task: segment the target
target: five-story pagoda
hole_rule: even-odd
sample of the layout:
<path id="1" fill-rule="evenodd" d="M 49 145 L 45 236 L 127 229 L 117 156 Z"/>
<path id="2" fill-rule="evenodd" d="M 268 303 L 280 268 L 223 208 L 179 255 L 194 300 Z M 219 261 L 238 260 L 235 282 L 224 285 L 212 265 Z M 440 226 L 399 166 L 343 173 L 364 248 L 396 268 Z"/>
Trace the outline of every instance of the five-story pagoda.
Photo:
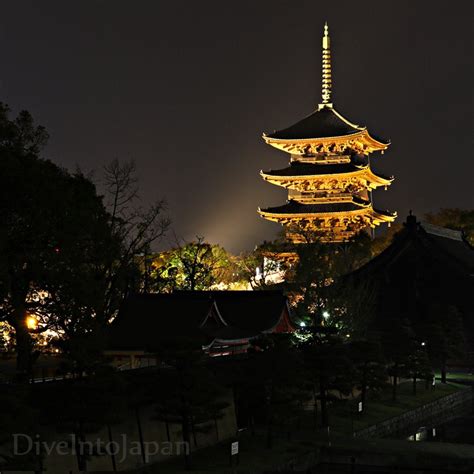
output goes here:
<path id="1" fill-rule="evenodd" d="M 393 181 L 393 177 L 387 177 L 374 173 L 370 168 L 369 154 L 373 152 L 383 152 L 389 146 L 389 142 L 370 134 L 366 128 L 351 123 L 334 109 L 331 99 L 332 80 L 331 75 L 330 40 L 326 23 L 322 44 L 322 102 L 313 113 L 288 128 L 263 136 L 266 143 L 291 155 L 289 167 L 279 170 L 261 171 L 261 175 L 265 181 L 288 189 L 288 202 L 281 206 L 257 210 L 261 216 L 269 220 L 278 222 L 285 227 L 287 238 L 294 242 L 301 241 L 305 232 L 315 232 L 323 242 L 338 242 L 348 240 L 363 229 L 374 228 L 384 222 L 390 223 L 395 219 L 396 213 L 373 209 L 371 191 L 381 186 L 386 188 Z"/>

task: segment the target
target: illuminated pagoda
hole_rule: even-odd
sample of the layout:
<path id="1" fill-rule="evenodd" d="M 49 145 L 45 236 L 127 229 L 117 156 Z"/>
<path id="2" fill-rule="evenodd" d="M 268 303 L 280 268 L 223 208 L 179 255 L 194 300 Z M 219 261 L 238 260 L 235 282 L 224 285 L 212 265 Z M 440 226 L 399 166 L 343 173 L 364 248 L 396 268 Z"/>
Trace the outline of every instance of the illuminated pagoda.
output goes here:
<path id="1" fill-rule="evenodd" d="M 388 188 L 394 177 L 385 177 L 371 170 L 369 155 L 374 152 L 383 152 L 389 147 L 389 141 L 374 136 L 364 127 L 354 124 L 342 116 L 333 106 L 331 96 L 332 82 L 331 71 L 330 40 L 326 23 L 322 43 L 322 102 L 313 113 L 288 128 L 263 136 L 266 143 L 291 155 L 288 168 L 260 172 L 265 181 L 288 189 L 288 201 L 285 205 L 257 210 L 263 218 L 280 223 L 285 227 L 287 239 L 296 243 L 302 240 L 302 234 L 307 232 L 316 233 L 323 242 L 338 242 L 348 240 L 363 229 L 374 228 L 384 222 L 390 224 L 396 218 L 396 213 L 374 209 L 372 202 L 372 191 L 380 187 Z"/>

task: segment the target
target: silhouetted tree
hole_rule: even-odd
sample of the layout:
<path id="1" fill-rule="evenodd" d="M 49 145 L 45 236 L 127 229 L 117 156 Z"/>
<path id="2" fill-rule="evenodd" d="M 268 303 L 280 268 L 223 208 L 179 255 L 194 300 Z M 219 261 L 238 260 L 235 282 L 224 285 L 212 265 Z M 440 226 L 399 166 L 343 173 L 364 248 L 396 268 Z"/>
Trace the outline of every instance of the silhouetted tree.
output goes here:
<path id="1" fill-rule="evenodd" d="M 417 380 L 432 380 L 433 375 L 431 367 L 425 347 L 420 345 L 419 347 L 413 347 L 406 358 L 404 366 L 403 375 L 412 379 L 412 391 L 413 395 L 417 395 Z"/>
<path id="2" fill-rule="evenodd" d="M 408 319 L 401 319 L 394 317 L 387 321 L 385 330 L 381 334 L 382 345 L 385 357 L 388 363 L 388 372 L 392 379 L 392 396 L 393 400 L 397 400 L 397 392 L 399 379 L 405 372 L 405 366 L 410 355 L 416 347 L 416 342 L 415 335 Z"/>
<path id="3" fill-rule="evenodd" d="M 271 334 L 259 338 L 253 341 L 252 362 L 253 374 L 247 374 L 256 378 L 253 385 L 259 390 L 264 403 L 266 432 L 266 442 L 267 448 L 271 448 L 273 444 L 274 428 L 279 425 L 284 427 L 289 435 L 295 419 L 301 411 L 301 402 L 307 398 L 308 389 L 305 385 L 305 381 L 301 358 L 295 346 L 292 336 L 288 334 Z"/>
<path id="4" fill-rule="evenodd" d="M 352 388 L 351 383 L 353 379 L 352 374 L 353 369 L 348 354 L 347 347 L 343 342 L 336 329 L 322 326 L 312 326 L 304 331 L 305 335 L 299 346 L 303 356 L 309 380 L 313 387 L 313 393 L 315 398 L 314 415 L 315 422 L 317 418 L 317 412 L 316 398 L 319 398 L 321 407 L 321 426 L 325 427 L 329 426 L 329 419 L 328 404 L 330 397 L 329 391 L 332 389 L 348 394 Z"/>
<path id="5" fill-rule="evenodd" d="M 105 205 L 110 215 L 111 234 L 121 243 L 119 255 L 109 259 L 100 269 L 103 279 L 106 283 L 104 290 L 104 300 L 101 312 L 103 319 L 107 320 L 114 316 L 117 309 L 117 301 L 123 297 L 123 281 L 127 281 L 126 292 L 132 284 L 135 290 L 148 285 L 149 271 L 148 267 L 149 257 L 153 252 L 153 246 L 165 236 L 169 229 L 171 222 L 166 213 L 166 203 L 163 199 L 159 199 L 150 206 L 143 209 L 139 193 L 135 162 L 122 162 L 116 159 L 104 167 L 102 179 L 98 182 L 104 190 L 104 196 Z M 140 259 L 144 264 L 140 272 Z"/>
<path id="6" fill-rule="evenodd" d="M 104 253 L 113 254 L 117 246 L 110 230 L 109 217 L 93 184 L 80 173 L 72 175 L 48 161 L 40 158 L 39 154 L 47 139 L 47 132 L 41 127 L 36 127 L 31 116 L 24 111 L 14 120 L 9 120 L 7 107 L 0 104 L 0 157 L 2 164 L 2 172 L 0 176 L 0 216 L 2 223 L 0 230 L 0 317 L 13 326 L 16 345 L 18 373 L 23 379 L 30 375 L 34 356 L 34 341 L 32 333 L 51 328 L 60 330 L 66 337 L 80 326 L 86 331 L 93 325 L 92 320 L 97 314 L 97 308 L 100 297 L 101 280 L 96 268 L 102 262 Z M 37 327 L 28 327 L 28 316 L 36 318 Z"/>
<path id="7" fill-rule="evenodd" d="M 429 314 L 429 321 L 420 328 L 420 336 L 425 342 L 432 365 L 440 368 L 441 376 L 441 382 L 446 384 L 447 362 L 449 359 L 460 358 L 464 356 L 466 352 L 462 318 L 458 310 L 455 306 L 432 303 L 426 309 Z"/>
<path id="8" fill-rule="evenodd" d="M 185 449 L 185 469 L 191 469 L 191 437 L 193 437 L 195 446 L 197 443 L 196 434 L 201 431 L 207 431 L 215 425 L 223 410 L 227 405 L 223 388 L 205 362 L 199 338 L 182 336 L 171 339 L 162 339 L 157 341 L 156 350 L 157 356 L 163 363 L 165 368 L 160 370 L 155 380 L 154 397 L 156 408 L 154 418 L 166 423 L 177 422 L 181 425 L 182 439 L 189 449 Z"/>
<path id="9" fill-rule="evenodd" d="M 354 340 L 349 343 L 349 354 L 354 366 L 354 377 L 355 386 L 361 390 L 361 400 L 365 408 L 367 400 L 367 391 L 370 390 L 377 392 L 387 385 L 386 379 L 387 379 L 385 362 L 383 358 L 381 347 L 379 341 L 365 340 Z"/>

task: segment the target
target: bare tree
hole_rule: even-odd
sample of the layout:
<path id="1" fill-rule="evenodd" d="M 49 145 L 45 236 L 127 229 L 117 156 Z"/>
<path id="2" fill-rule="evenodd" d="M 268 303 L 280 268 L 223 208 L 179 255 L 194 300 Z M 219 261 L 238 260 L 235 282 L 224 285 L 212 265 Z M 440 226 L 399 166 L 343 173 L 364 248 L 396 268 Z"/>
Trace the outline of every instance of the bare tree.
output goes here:
<path id="1" fill-rule="evenodd" d="M 141 206 L 135 162 L 131 161 L 121 163 L 118 159 L 114 160 L 103 168 L 103 175 L 104 201 L 110 213 L 112 231 L 120 245 L 120 259 L 111 259 L 103 270 L 107 276 L 106 296 L 104 300 L 103 317 L 107 321 L 114 315 L 117 308 L 116 299 L 121 296 L 130 289 L 130 280 L 134 272 L 138 273 L 138 258 L 149 254 L 154 245 L 163 238 L 169 229 L 171 222 L 166 213 L 166 203 L 164 199 L 159 199 L 148 207 Z M 124 286 L 124 278 L 129 280 Z"/>

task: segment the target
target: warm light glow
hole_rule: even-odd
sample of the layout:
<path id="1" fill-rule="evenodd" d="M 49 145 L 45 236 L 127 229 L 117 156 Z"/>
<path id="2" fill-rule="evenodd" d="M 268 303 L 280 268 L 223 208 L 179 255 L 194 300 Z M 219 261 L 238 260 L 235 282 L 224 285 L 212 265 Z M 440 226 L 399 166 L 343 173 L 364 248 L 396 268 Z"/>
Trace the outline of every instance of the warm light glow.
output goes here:
<path id="1" fill-rule="evenodd" d="M 290 155 L 290 166 L 282 170 L 271 170 L 260 173 L 263 179 L 271 183 L 288 189 L 288 197 L 286 205 L 257 210 L 260 216 L 270 221 L 277 222 L 285 228 L 287 240 L 296 244 L 307 242 L 306 238 L 294 231 L 295 227 L 305 232 L 317 232 L 320 242 L 341 242 L 348 241 L 363 229 L 373 229 L 383 223 L 392 223 L 397 216 L 395 212 L 379 211 L 373 208 L 371 195 L 371 191 L 381 186 L 387 187 L 393 181 L 393 177 L 385 177 L 372 172 L 368 157 L 372 152 L 385 150 L 390 145 L 385 140 L 381 141 L 372 136 L 366 128 L 353 123 L 340 114 L 333 106 L 331 96 L 332 86 L 331 59 L 329 33 L 326 24 L 323 38 L 322 63 L 322 101 L 310 116 L 288 128 L 269 135 L 263 134 L 263 138 L 266 143 Z M 364 160 L 354 159 L 354 154 L 366 157 Z M 324 134 L 318 126 L 318 122 L 327 130 Z"/>
<path id="2" fill-rule="evenodd" d="M 33 330 L 37 329 L 38 325 L 38 323 L 37 319 L 33 316 L 29 315 L 26 319 L 26 324 L 28 328 L 28 329 Z"/>

